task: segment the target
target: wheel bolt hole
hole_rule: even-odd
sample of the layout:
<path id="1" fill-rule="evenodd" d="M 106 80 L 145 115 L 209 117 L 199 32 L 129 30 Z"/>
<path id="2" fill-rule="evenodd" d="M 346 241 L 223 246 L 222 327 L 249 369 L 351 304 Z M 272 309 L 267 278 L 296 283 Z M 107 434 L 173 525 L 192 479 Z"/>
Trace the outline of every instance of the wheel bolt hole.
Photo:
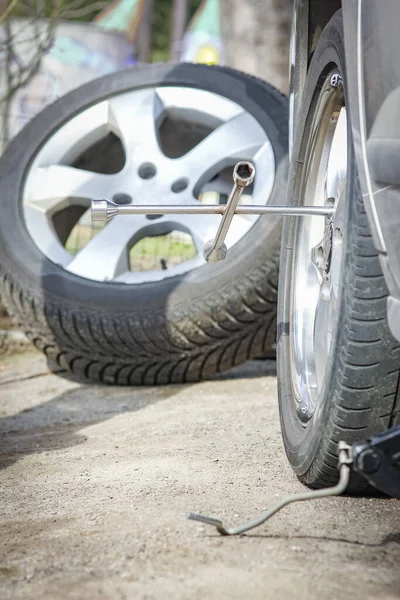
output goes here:
<path id="1" fill-rule="evenodd" d="M 132 202 L 132 198 L 129 194 L 123 193 L 118 193 L 113 195 L 112 200 L 115 203 L 121 205 L 129 204 Z"/>
<path id="2" fill-rule="evenodd" d="M 138 170 L 138 174 L 140 178 L 147 180 L 152 178 L 156 175 L 157 171 L 157 170 L 154 164 L 150 163 L 144 163 L 139 166 Z"/>
<path id="3" fill-rule="evenodd" d="M 334 246 L 339 247 L 337 246 L 341 246 L 343 241 L 343 236 L 342 232 L 340 228 L 336 227 L 334 231 Z"/>
<path id="4" fill-rule="evenodd" d="M 180 178 L 175 181 L 171 186 L 171 190 L 175 193 L 179 193 L 183 191 L 188 187 L 189 181 L 187 178 Z"/>
<path id="5" fill-rule="evenodd" d="M 251 170 L 249 165 L 247 163 L 243 163 L 237 168 L 237 172 L 240 177 L 247 179 L 250 177 L 251 177 L 253 171 Z"/>
<path id="6" fill-rule="evenodd" d="M 330 281 L 328 276 L 325 276 L 321 287 L 321 295 L 322 299 L 327 300 L 331 299 L 330 298 Z"/>
<path id="7" fill-rule="evenodd" d="M 319 246 L 317 250 L 317 261 L 318 265 L 322 266 L 324 262 L 324 250 L 322 246 Z"/>
<path id="8" fill-rule="evenodd" d="M 164 215 L 160 214 L 147 214 L 146 217 L 149 220 L 155 220 L 160 218 Z"/>

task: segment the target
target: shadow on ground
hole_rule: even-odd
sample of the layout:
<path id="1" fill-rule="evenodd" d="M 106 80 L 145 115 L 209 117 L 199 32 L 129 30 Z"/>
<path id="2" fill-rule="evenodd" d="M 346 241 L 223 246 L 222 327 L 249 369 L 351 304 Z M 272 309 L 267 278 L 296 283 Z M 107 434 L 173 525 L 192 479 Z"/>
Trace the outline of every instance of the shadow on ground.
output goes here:
<path id="1" fill-rule="evenodd" d="M 80 385 L 64 392 L 47 401 L 12 415 L 0 419 L 0 469 L 4 469 L 26 455 L 70 447 L 84 442 L 86 438 L 78 433 L 80 429 L 99 423 L 120 414 L 137 411 L 157 402 L 170 398 L 185 387 L 195 387 L 195 384 L 152 387 L 119 387 L 92 385 Z M 223 380 L 253 378 L 276 374 L 276 363 L 272 360 L 265 361 L 250 361 L 244 365 L 234 368 L 228 372 L 217 376 L 214 380 Z M 20 376 L 14 382 L 23 381 L 27 384 L 30 379 L 47 377 L 48 373 L 38 373 L 26 377 Z M 57 376 L 78 383 L 65 372 L 57 373 Z M 13 385 L 13 380 L 8 380 L 3 385 Z M 57 388 L 58 377 L 53 382 Z"/>
<path id="2" fill-rule="evenodd" d="M 104 421 L 122 413 L 138 411 L 152 404 L 169 398 L 177 393 L 179 386 L 171 386 L 156 388 L 115 388 L 104 386 L 95 386 L 87 385 L 74 388 L 54 397 L 50 400 L 24 410 L 16 414 L 0 419 L 0 468 L 5 468 L 12 464 L 25 455 L 69 447 L 82 443 L 86 440 L 85 436 L 78 434 L 79 429 Z"/>

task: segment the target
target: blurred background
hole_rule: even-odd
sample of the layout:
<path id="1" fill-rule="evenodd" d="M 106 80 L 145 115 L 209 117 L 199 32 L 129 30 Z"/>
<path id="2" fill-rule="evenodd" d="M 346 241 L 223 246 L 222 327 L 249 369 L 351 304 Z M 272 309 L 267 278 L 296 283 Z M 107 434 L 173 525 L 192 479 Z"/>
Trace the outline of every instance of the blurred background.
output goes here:
<path id="1" fill-rule="evenodd" d="M 164 61 L 185 61 L 225 64 L 261 77 L 286 92 L 288 87 L 288 55 L 292 0 L 160 0 L 30 0 L 0 0 L 0 127 L 2 148 L 30 118 L 50 102 L 71 89 L 93 78 L 133 64 Z"/>

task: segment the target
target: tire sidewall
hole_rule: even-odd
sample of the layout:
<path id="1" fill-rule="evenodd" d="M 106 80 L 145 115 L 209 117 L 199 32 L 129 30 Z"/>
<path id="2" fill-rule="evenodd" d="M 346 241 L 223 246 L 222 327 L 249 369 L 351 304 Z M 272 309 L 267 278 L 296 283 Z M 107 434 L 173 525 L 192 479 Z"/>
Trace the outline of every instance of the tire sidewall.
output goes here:
<path id="1" fill-rule="evenodd" d="M 295 410 L 295 404 L 290 355 L 290 330 L 292 283 L 292 254 L 294 247 L 296 220 L 288 218 L 284 220 L 282 236 L 278 302 L 278 324 L 277 361 L 279 405 L 282 432 L 286 453 L 295 472 L 300 476 L 304 475 L 310 468 L 323 443 L 325 426 L 328 420 L 333 399 L 334 380 L 337 363 L 336 349 L 340 343 L 340 333 L 344 310 L 344 283 L 343 276 L 340 285 L 338 305 L 334 332 L 327 364 L 324 383 L 317 406 L 311 419 L 306 426 L 302 425 Z M 343 33 L 341 14 L 337 13 L 322 35 L 312 60 L 302 98 L 301 114 L 296 132 L 288 182 L 287 203 L 292 205 L 298 203 L 295 192 L 301 171 L 301 153 L 304 146 L 302 140 L 307 134 L 308 128 L 321 81 L 333 66 L 337 66 L 345 81 L 345 71 Z M 352 193 L 355 189 L 355 176 L 353 168 L 350 119 L 347 113 L 348 141 L 348 164 L 346 182 L 347 201 L 346 206 L 347 214 L 344 220 L 347 227 L 344 236 L 345 246 L 349 246 L 351 234 Z M 344 247 L 342 261 L 342 275 L 346 267 L 347 253 Z M 346 106 L 348 104 L 346 94 L 346 85 L 344 85 Z"/>

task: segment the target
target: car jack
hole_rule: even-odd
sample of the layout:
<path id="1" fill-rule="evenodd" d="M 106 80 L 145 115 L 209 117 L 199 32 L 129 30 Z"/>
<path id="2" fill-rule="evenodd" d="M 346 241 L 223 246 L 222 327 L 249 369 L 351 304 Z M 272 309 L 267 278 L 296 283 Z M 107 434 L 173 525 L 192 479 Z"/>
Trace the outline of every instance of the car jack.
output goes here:
<path id="1" fill-rule="evenodd" d="M 300 494 L 289 495 L 285 497 L 259 517 L 241 526 L 226 528 L 221 520 L 189 512 L 185 515 L 189 519 L 214 526 L 221 535 L 227 536 L 240 535 L 263 524 L 284 507 L 292 503 L 340 495 L 346 491 L 350 478 L 350 471 L 352 470 L 365 478 L 375 488 L 391 497 L 400 498 L 400 425 L 371 438 L 364 443 L 357 443 L 350 446 L 342 441 L 338 443 L 339 453 L 338 459 L 339 481 L 334 487 L 310 491 Z"/>

